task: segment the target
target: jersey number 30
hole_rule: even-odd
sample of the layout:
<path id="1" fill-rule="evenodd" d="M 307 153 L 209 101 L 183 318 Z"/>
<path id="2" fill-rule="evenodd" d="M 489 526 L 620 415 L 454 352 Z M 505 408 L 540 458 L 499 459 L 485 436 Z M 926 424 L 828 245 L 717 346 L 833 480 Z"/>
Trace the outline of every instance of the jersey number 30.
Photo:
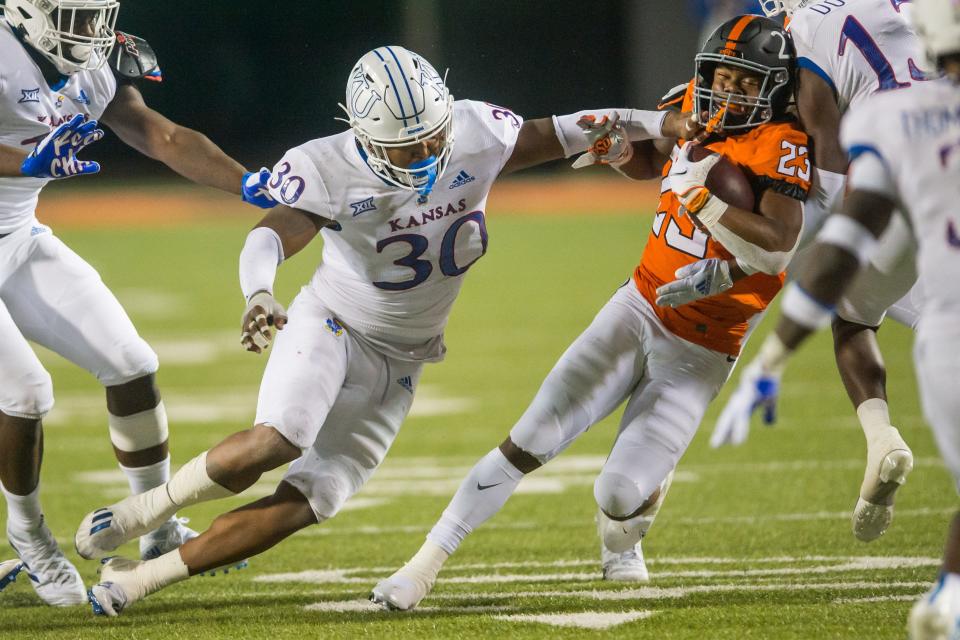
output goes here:
<path id="1" fill-rule="evenodd" d="M 455 220 L 443 235 L 439 255 L 439 264 L 441 272 L 446 276 L 453 277 L 460 276 L 468 270 L 470 266 L 486 253 L 488 238 L 483 211 L 474 211 Z M 420 257 L 429 249 L 429 241 L 427 237 L 417 234 L 402 234 L 380 240 L 376 246 L 377 252 L 382 253 L 385 248 L 397 242 L 407 243 L 410 247 L 410 253 L 394 261 L 394 264 L 412 269 L 414 273 L 411 279 L 398 282 L 384 281 L 373 282 L 373 285 L 381 289 L 393 291 L 400 291 L 413 288 L 427 280 L 433 272 L 434 264 Z M 455 251 L 458 233 L 468 221 L 475 223 L 479 230 L 482 248 L 480 255 L 464 265 L 458 265 L 455 258 Z"/>

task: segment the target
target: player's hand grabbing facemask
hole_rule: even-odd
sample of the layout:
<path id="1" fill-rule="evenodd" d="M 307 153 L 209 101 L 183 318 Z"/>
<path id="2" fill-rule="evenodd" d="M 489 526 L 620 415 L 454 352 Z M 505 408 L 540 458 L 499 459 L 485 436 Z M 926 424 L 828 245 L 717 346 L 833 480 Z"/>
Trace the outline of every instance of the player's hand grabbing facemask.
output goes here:
<path id="1" fill-rule="evenodd" d="M 696 214 L 700 211 L 710 198 L 710 193 L 705 185 L 708 174 L 720 159 L 721 155 L 713 153 L 698 161 L 690 160 L 690 152 L 693 147 L 693 143 L 687 142 L 681 148 L 669 171 L 671 189 L 689 213 Z"/>
<path id="2" fill-rule="evenodd" d="M 266 291 L 259 291 L 250 298 L 242 319 L 242 328 L 241 343 L 247 351 L 260 353 L 269 346 L 275 334 L 275 330 L 282 330 L 287 321 L 287 315 L 285 309 L 275 299 L 272 294 Z"/>
<path id="3" fill-rule="evenodd" d="M 574 161 L 572 167 L 577 169 L 596 164 L 608 164 L 615 167 L 619 167 L 629 161 L 633 155 L 633 147 L 626 132 L 619 121 L 620 117 L 618 112 L 614 111 L 611 116 L 604 115 L 598 122 L 593 115 L 584 116 L 576 123 L 582 130 L 588 141 L 588 150 Z"/>
<path id="4" fill-rule="evenodd" d="M 21 166 L 21 173 L 27 177 L 59 179 L 99 172 L 100 166 L 97 162 L 80 160 L 76 155 L 85 147 L 103 138 L 105 132 L 97 127 L 97 120 L 86 120 L 84 115 L 78 114 L 70 120 L 60 125 L 41 140 L 23 162 Z"/>
<path id="5" fill-rule="evenodd" d="M 656 305 L 661 306 L 675 307 L 681 306 L 702 298 L 712 296 L 730 289 L 733 285 L 729 264 L 725 259 L 711 258 L 698 261 L 684 266 L 676 270 L 675 275 L 676 279 L 657 288 Z"/>
<path id="6" fill-rule="evenodd" d="M 276 200 L 270 195 L 267 184 L 271 176 L 270 170 L 266 168 L 262 168 L 258 171 L 245 173 L 241 182 L 241 194 L 243 201 L 264 209 L 274 208 L 277 204 Z"/>

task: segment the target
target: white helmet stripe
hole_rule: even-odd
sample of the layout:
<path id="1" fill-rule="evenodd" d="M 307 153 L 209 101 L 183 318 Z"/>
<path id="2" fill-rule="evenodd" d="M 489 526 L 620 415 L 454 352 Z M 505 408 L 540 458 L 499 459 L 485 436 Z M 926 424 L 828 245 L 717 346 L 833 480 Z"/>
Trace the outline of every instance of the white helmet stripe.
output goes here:
<path id="1" fill-rule="evenodd" d="M 381 54 L 378 50 L 374 50 L 374 52 L 381 61 L 384 62 L 384 69 L 386 72 L 390 81 L 391 86 L 398 102 L 404 126 L 408 125 L 406 113 L 396 82 L 393 77 L 385 58 Z"/>
<path id="2" fill-rule="evenodd" d="M 413 113 L 416 123 L 420 123 L 419 110 L 417 106 L 416 101 L 405 74 L 402 74 L 402 66 L 399 59 L 392 49 L 388 46 L 386 48 L 396 62 L 401 71 L 401 76 L 405 85 L 408 94 L 410 98 L 413 109 Z"/>

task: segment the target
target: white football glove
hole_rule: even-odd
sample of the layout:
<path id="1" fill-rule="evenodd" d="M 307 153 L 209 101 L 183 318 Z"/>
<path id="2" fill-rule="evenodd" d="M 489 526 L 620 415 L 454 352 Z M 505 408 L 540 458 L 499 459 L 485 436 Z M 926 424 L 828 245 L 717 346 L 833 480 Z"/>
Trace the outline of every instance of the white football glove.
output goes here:
<path id="1" fill-rule="evenodd" d="M 757 409 L 762 408 L 764 425 L 771 426 L 776 422 L 776 406 L 782 372 L 776 373 L 763 372 L 759 359 L 755 359 L 743 371 L 737 388 L 731 396 L 719 417 L 710 439 L 710 447 L 715 448 L 728 444 L 735 446 L 742 444 L 748 437 L 752 413 Z"/>
<path id="2" fill-rule="evenodd" d="M 576 124 L 581 128 L 589 143 L 588 150 L 573 162 L 572 167 L 577 169 L 597 164 L 608 164 L 614 167 L 618 167 L 629 161 L 633 155 L 633 148 L 628 135 L 619 121 L 621 116 L 615 110 L 611 116 L 604 115 L 598 122 L 592 114 L 581 117 Z"/>
<path id="3" fill-rule="evenodd" d="M 698 161 L 691 161 L 688 154 L 695 144 L 687 141 L 680 149 L 677 159 L 673 162 L 669 173 L 671 189 L 689 213 L 697 214 L 709 200 L 711 195 L 705 184 L 708 174 L 720 159 L 721 155 L 713 153 Z"/>
<path id="4" fill-rule="evenodd" d="M 711 258 L 702 260 L 683 266 L 675 271 L 676 280 L 665 284 L 657 288 L 656 305 L 661 306 L 675 307 L 687 304 L 696 300 L 721 293 L 731 288 L 734 284 L 731 277 L 729 263 L 725 260 L 717 258 Z"/>
<path id="5" fill-rule="evenodd" d="M 242 319 L 242 326 L 241 343 L 245 349 L 256 353 L 260 353 L 269 346 L 275 333 L 271 327 L 281 331 L 287 322 L 287 315 L 285 309 L 275 299 L 272 294 L 266 291 L 259 291 L 250 298 Z"/>

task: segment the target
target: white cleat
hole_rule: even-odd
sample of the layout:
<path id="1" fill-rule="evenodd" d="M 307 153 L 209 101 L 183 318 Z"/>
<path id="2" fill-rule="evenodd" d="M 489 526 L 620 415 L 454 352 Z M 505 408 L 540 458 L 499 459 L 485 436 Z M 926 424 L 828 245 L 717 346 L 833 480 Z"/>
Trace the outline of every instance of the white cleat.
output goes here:
<path id="1" fill-rule="evenodd" d="M 126 607 L 133 603 L 142 599 L 146 596 L 146 589 L 136 571 L 144 562 L 118 557 L 114 557 L 105 560 L 100 570 L 100 582 L 92 587 L 87 593 L 88 599 L 93 608 L 94 614 L 115 617 Z"/>
<path id="2" fill-rule="evenodd" d="M 648 583 L 650 579 L 648 570 L 644 560 L 640 543 L 638 541 L 634 548 L 619 554 L 610 551 L 601 545 L 602 575 L 603 579 L 609 581 L 643 583 Z"/>
<path id="3" fill-rule="evenodd" d="M 433 585 L 433 581 L 428 581 L 422 578 L 398 572 L 379 582 L 373 589 L 369 597 L 372 602 L 380 605 L 385 609 L 395 611 L 407 611 L 416 607 L 419 603 L 430 591 Z"/>
<path id="4" fill-rule="evenodd" d="M 199 536 L 197 532 L 185 526 L 189 520 L 185 518 L 172 518 L 155 530 L 140 537 L 139 543 L 141 560 L 152 560 L 178 548 L 188 541 Z"/>
<path id="5" fill-rule="evenodd" d="M 19 559 L 0 562 L 0 591 L 1 591 L 16 580 L 17 577 L 24 567 L 23 563 Z"/>
<path id="6" fill-rule="evenodd" d="M 895 427 L 890 427 L 884 437 L 868 444 L 868 463 L 860 493 L 852 518 L 853 535 L 861 541 L 869 542 L 878 538 L 887 530 L 893 518 L 895 492 L 904 484 L 913 467 L 913 454 Z"/>
<path id="7" fill-rule="evenodd" d="M 907 627 L 910 640 L 957 640 L 960 636 L 960 591 L 955 583 L 960 579 L 955 573 L 941 576 L 931 590 L 915 603 L 909 615 Z"/>
<path id="8" fill-rule="evenodd" d="M 642 514 L 626 520 L 614 520 L 608 517 L 602 510 L 598 510 L 597 517 L 598 531 L 603 547 L 612 553 L 621 554 L 634 550 L 650 528 L 662 505 L 666 495 L 672 483 L 674 474 L 672 470 L 662 482 L 657 500 Z"/>
<path id="9" fill-rule="evenodd" d="M 169 519 L 165 516 L 158 521 L 146 512 L 143 496 L 148 494 L 133 495 L 111 506 L 97 509 L 84 517 L 75 537 L 75 546 L 80 556 L 86 559 L 98 559 L 104 557 L 124 543 L 147 534 L 164 525 Z"/>
<path id="10" fill-rule="evenodd" d="M 449 554 L 428 539 L 412 559 L 391 576 L 377 583 L 369 596 L 370 600 L 388 610 L 408 611 L 416 607 L 424 597 L 430 593 L 438 574 Z"/>
<path id="11" fill-rule="evenodd" d="M 16 534 L 8 529 L 7 533 L 9 542 L 23 563 L 23 568 L 30 580 L 38 596 L 48 605 L 65 607 L 80 605 L 86 603 L 86 590 L 81 577 L 76 569 L 63 554 L 46 524 L 42 522 L 38 529 L 27 535 Z"/>
<path id="12" fill-rule="evenodd" d="M 90 588 L 88 592 L 88 600 L 92 607 L 94 615 L 102 616 L 115 617 L 119 615 L 127 604 L 127 598 L 122 588 L 117 584 L 110 582 L 101 582 Z"/>

